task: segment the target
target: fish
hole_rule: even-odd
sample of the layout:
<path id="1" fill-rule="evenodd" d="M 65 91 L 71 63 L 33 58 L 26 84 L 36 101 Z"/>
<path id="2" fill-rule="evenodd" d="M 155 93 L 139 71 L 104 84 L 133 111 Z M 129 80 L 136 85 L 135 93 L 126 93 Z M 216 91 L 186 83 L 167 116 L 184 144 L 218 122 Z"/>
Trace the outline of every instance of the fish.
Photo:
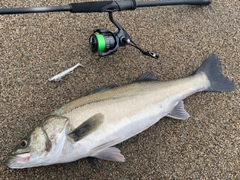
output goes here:
<path id="1" fill-rule="evenodd" d="M 190 76 L 176 80 L 166 81 L 162 81 L 155 75 L 151 73 L 145 73 L 132 83 L 120 87 L 110 86 L 106 86 L 66 104 L 56 110 L 46 118 L 46 120 L 32 130 L 25 138 L 21 139 L 14 149 L 9 155 L 4 164 L 10 168 L 17 169 L 51 165 L 53 164 L 66 163 L 89 157 L 97 158 L 111 161 L 124 162 L 125 158 L 119 149 L 114 146 L 140 133 L 156 123 L 163 117 L 169 117 L 181 120 L 187 120 L 190 116 L 184 108 L 183 99 L 198 92 L 207 91 L 225 92 L 235 90 L 235 84 L 221 73 L 220 59 L 214 53 L 204 61 L 197 71 Z"/>

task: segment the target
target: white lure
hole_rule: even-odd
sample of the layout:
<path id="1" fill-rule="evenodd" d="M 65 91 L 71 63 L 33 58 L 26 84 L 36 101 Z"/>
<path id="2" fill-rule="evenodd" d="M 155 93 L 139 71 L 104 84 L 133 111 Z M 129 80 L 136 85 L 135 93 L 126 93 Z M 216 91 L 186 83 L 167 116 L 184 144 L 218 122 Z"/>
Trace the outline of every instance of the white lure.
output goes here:
<path id="1" fill-rule="evenodd" d="M 82 67 L 84 66 L 79 63 L 76 64 L 76 65 L 58 74 L 48 79 L 48 81 L 60 81 L 62 78 L 63 77 L 72 72 L 73 72 L 73 70 L 80 66 L 82 66 Z"/>

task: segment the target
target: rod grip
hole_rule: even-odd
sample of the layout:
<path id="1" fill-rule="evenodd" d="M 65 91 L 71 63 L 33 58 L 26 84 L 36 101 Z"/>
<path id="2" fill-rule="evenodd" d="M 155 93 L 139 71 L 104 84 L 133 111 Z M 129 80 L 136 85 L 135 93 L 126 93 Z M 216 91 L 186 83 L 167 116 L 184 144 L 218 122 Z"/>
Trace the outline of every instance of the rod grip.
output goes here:
<path id="1" fill-rule="evenodd" d="M 85 13 L 100 12 L 117 11 L 128 10 L 132 10 L 136 9 L 136 4 L 135 0 L 128 0 L 126 1 L 98 1 L 90 2 L 76 3 L 72 3 L 70 4 L 72 13 Z"/>

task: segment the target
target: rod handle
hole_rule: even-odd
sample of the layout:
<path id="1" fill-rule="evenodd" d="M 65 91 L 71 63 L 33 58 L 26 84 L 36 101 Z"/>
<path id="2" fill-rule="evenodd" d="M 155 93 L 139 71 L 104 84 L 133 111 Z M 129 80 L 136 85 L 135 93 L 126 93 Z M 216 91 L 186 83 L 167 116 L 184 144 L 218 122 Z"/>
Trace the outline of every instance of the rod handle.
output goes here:
<path id="1" fill-rule="evenodd" d="M 128 10 L 132 10 L 136 9 L 136 4 L 135 0 L 129 0 L 125 1 L 97 1 L 91 2 L 75 3 L 71 3 L 70 5 L 72 14 L 73 13 L 84 13 L 101 12 L 117 11 Z"/>

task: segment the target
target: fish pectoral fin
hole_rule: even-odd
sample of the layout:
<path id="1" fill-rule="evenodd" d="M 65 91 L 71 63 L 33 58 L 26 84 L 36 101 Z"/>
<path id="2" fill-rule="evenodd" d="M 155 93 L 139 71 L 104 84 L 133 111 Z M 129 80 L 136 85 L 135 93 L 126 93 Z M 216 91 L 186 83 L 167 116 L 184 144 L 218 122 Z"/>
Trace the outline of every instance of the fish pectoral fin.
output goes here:
<path id="1" fill-rule="evenodd" d="M 177 119 L 184 120 L 188 119 L 190 116 L 186 111 L 184 108 L 184 104 L 183 101 L 180 101 L 174 108 L 167 116 L 173 118 Z"/>
<path id="2" fill-rule="evenodd" d="M 73 137 L 74 141 L 78 141 L 98 128 L 102 123 L 104 119 L 104 115 L 100 113 L 99 113 L 97 114 L 96 114 L 88 119 L 75 129 L 70 133 L 68 134 L 72 139 Z"/>
<path id="3" fill-rule="evenodd" d="M 112 161 L 123 162 L 125 161 L 125 157 L 123 156 L 118 148 L 114 147 L 109 147 L 100 151 L 96 154 L 95 153 L 94 157 L 106 160 Z"/>

